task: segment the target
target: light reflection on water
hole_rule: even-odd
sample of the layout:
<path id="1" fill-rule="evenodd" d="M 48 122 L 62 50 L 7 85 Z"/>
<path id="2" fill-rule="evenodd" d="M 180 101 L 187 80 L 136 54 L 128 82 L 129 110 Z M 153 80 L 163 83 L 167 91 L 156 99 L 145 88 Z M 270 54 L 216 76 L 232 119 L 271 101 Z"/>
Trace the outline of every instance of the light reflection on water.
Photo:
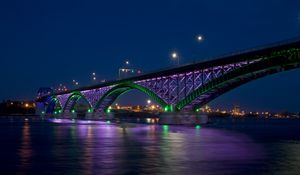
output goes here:
<path id="1" fill-rule="evenodd" d="M 27 123 L 29 122 L 25 122 L 23 126 L 22 131 L 21 146 L 18 152 L 19 152 L 20 160 L 20 166 L 18 167 L 19 171 L 23 172 L 27 172 L 30 169 L 31 165 L 32 151 L 30 133 L 30 125 Z"/>
<path id="2" fill-rule="evenodd" d="M 297 140 L 279 140 L 265 141 L 262 139 L 257 139 L 250 134 L 222 129 L 210 128 L 202 128 L 170 126 L 148 125 L 138 125 L 132 124 L 128 125 L 100 124 L 68 124 L 41 122 L 30 123 L 27 122 L 15 124 L 10 126 L 4 125 L 0 128 L 1 143 L 7 142 L 7 139 L 17 145 L 16 149 L 17 155 L 13 157 L 14 152 L 14 148 L 9 148 L 1 144 L 1 150 L 10 150 L 10 152 L 5 152 L 1 159 L 2 166 L 6 162 L 16 162 L 17 169 L 5 169 L 5 165 L 1 167 L 1 172 L 5 171 L 11 174 L 40 174 L 41 170 L 45 174 L 159 174 L 252 174 L 257 173 L 262 174 L 295 172 L 299 172 L 300 154 L 300 142 Z M 15 139 L 14 140 L 4 137 L 6 127 L 10 127 L 13 134 L 9 135 Z"/>

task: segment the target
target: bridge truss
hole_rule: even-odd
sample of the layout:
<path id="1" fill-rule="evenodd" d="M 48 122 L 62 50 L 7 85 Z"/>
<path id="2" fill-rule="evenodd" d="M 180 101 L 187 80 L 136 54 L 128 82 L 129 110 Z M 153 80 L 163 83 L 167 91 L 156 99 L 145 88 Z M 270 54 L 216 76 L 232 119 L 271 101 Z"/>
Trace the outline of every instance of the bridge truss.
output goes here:
<path id="1" fill-rule="evenodd" d="M 269 47 L 248 52 L 231 55 L 214 60 L 189 65 L 177 68 L 161 71 L 140 76 L 106 83 L 91 87 L 79 89 L 65 93 L 57 94 L 46 96 L 38 100 L 45 103 L 47 113 L 60 112 L 68 112 L 73 111 L 76 103 L 80 100 L 85 100 L 89 106 L 88 112 L 102 112 L 107 111 L 110 105 L 121 95 L 133 89 L 138 90 L 146 94 L 164 108 L 166 112 L 177 111 L 199 111 L 199 108 L 221 95 L 239 86 L 262 77 L 276 73 L 293 69 L 300 67 L 300 41 Z"/>

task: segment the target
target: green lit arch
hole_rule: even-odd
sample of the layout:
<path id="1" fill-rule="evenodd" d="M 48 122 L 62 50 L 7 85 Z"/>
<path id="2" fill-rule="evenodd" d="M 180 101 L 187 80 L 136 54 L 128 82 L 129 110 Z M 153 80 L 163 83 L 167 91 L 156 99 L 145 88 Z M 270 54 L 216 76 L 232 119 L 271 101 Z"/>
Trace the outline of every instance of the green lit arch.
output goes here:
<path id="1" fill-rule="evenodd" d="M 46 107 L 46 110 L 44 111 L 48 112 L 49 110 L 50 105 L 54 102 L 54 105 L 58 104 L 60 109 L 62 109 L 62 106 L 58 98 L 56 97 L 58 96 L 51 96 L 48 104 Z"/>
<path id="2" fill-rule="evenodd" d="M 131 90 L 133 90 L 135 89 L 140 91 L 147 95 L 160 105 L 165 109 L 169 109 L 169 105 L 162 99 L 152 91 L 147 88 L 144 87 L 139 85 L 132 82 L 125 82 L 127 83 L 122 83 L 118 85 L 115 86 L 103 95 L 98 101 L 95 106 L 94 110 L 97 110 L 106 98 L 113 96 L 113 95 L 117 97 L 112 101 L 114 101 L 121 95 Z M 104 110 L 106 110 L 105 108 Z"/>
<path id="3" fill-rule="evenodd" d="M 65 112 L 66 109 L 68 105 L 72 99 L 73 98 L 78 97 L 78 100 L 77 98 L 76 103 L 81 99 L 82 99 L 89 105 L 89 109 L 92 109 L 92 106 L 86 97 L 79 91 L 74 91 L 68 98 L 63 108 L 63 111 L 61 112 Z"/>

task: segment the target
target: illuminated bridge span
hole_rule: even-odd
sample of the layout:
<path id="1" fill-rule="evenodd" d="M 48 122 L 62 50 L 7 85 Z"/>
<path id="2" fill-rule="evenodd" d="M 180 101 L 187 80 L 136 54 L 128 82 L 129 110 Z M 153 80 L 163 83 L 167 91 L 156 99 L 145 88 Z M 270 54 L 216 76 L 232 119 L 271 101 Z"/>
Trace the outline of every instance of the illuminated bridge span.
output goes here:
<path id="1" fill-rule="evenodd" d="M 237 87 L 253 80 L 284 71 L 299 68 L 300 64 L 300 40 L 295 40 L 245 52 L 233 54 L 212 60 L 183 66 L 171 69 L 156 72 L 121 80 L 113 81 L 93 86 L 77 89 L 63 93 L 53 94 L 42 97 L 36 101 L 43 103 L 47 113 L 64 113 L 73 111 L 76 104 L 80 100 L 85 100 L 89 106 L 88 112 L 109 112 L 109 107 L 118 97 L 127 92 L 134 89 L 138 90 L 146 94 L 163 107 L 166 112 L 179 111 L 199 111 L 199 108 L 221 95 Z"/>

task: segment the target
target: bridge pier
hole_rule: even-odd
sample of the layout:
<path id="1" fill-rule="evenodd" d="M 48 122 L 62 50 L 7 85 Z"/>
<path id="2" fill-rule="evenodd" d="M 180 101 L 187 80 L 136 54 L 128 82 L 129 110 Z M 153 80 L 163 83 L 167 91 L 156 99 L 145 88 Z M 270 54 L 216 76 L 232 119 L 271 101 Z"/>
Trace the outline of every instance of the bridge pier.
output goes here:
<path id="1" fill-rule="evenodd" d="M 203 113 L 187 112 L 164 112 L 159 115 L 159 124 L 178 125 L 191 125 L 204 124 L 208 123 L 208 118 L 207 114 Z"/>
<path id="2" fill-rule="evenodd" d="M 77 117 L 77 112 L 66 112 L 59 114 L 60 119 L 61 118 L 72 119 L 76 119 Z"/>
<path id="3" fill-rule="evenodd" d="M 85 114 L 85 119 L 92 120 L 92 119 L 96 119 L 95 114 L 91 112 L 89 112 Z"/>
<path id="4" fill-rule="evenodd" d="M 46 111 L 46 106 L 44 102 L 36 102 L 36 108 L 34 109 L 36 109 L 35 113 L 37 114 L 35 115 L 44 115 Z"/>

